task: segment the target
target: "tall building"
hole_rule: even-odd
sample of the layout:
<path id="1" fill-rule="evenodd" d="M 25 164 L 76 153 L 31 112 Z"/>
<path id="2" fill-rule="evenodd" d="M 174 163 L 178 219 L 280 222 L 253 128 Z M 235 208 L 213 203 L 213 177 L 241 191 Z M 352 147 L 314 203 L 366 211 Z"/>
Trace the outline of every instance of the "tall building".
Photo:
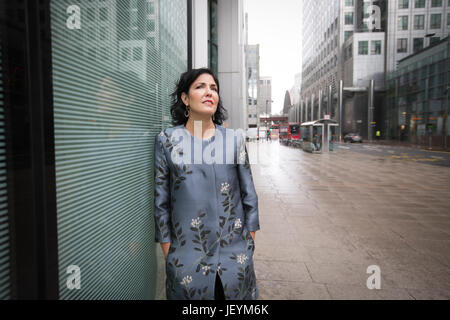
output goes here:
<path id="1" fill-rule="evenodd" d="M 254 45 L 247 45 L 246 51 L 247 67 L 247 77 L 248 87 L 247 94 L 248 116 L 248 128 L 255 128 L 259 126 L 259 110 L 258 106 L 259 84 L 260 77 L 259 72 L 260 68 L 259 44 Z"/>
<path id="2" fill-rule="evenodd" d="M 441 0 L 372 0 L 368 1 L 358 0 L 341 0 L 337 1 L 315 0 L 305 0 L 303 6 L 303 60 L 302 89 L 299 118 L 308 120 L 320 118 L 325 114 L 329 114 L 335 119 L 339 119 L 340 81 L 343 80 L 342 113 L 342 132 L 358 131 L 367 138 L 382 122 L 382 110 L 384 104 L 385 84 L 386 74 L 395 70 L 399 60 L 447 36 L 450 26 L 450 2 Z M 373 86 L 373 95 L 370 91 Z"/>
<path id="3" fill-rule="evenodd" d="M 264 114 L 266 116 L 271 115 L 272 111 L 272 77 L 260 77 L 259 81 L 258 90 L 258 104 L 259 114 L 260 116 Z"/>
<path id="4" fill-rule="evenodd" d="M 247 128 L 247 84 L 245 68 L 246 27 L 243 0 L 220 1 L 216 0 L 194 0 L 192 4 L 192 68 L 209 67 L 216 71 L 221 87 L 221 97 L 229 117 L 225 125 L 232 129 Z"/>

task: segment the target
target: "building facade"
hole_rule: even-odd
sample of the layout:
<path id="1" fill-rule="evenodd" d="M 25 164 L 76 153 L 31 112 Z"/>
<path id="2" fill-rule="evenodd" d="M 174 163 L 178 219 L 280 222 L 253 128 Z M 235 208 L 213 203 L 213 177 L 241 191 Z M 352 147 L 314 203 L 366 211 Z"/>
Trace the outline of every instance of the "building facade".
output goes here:
<path id="1" fill-rule="evenodd" d="M 298 113 L 300 119 L 308 114 L 317 119 L 326 113 L 336 120 L 340 120 L 342 134 L 352 131 L 360 132 L 366 139 L 372 137 L 375 130 L 380 130 L 384 121 L 382 117 L 384 113 L 386 86 L 386 75 L 390 72 L 395 71 L 398 61 L 447 36 L 450 29 L 450 1 L 434 0 L 372 0 L 368 1 L 358 0 L 341 0 L 331 3 L 324 1 L 305 1 L 303 15 L 303 76 L 301 100 Z"/>
<path id="2" fill-rule="evenodd" d="M 258 103 L 259 115 L 270 116 L 272 113 L 272 77 L 260 77 L 258 87 Z"/>
<path id="3" fill-rule="evenodd" d="M 245 71 L 246 55 L 246 27 L 243 0 L 222 1 L 218 0 L 194 0 L 192 4 L 192 68 L 209 67 L 216 71 L 221 87 L 221 97 L 229 117 L 225 125 L 231 129 L 247 128 L 247 83 Z"/>
<path id="4" fill-rule="evenodd" d="M 389 74 L 387 78 L 388 89 L 387 96 L 387 104 L 384 117 L 384 129 L 388 139 L 394 139 L 432 148 L 436 147 L 446 149 L 450 148 L 450 120 L 448 116 L 450 102 L 449 98 L 450 84 L 450 36 L 420 51 L 401 60 L 396 71 Z"/>
<path id="5" fill-rule="evenodd" d="M 247 70 L 247 79 L 248 87 L 247 94 L 248 116 L 248 128 L 254 128 L 259 127 L 259 122 L 260 116 L 258 104 L 259 89 L 260 73 L 260 65 L 259 44 L 253 45 L 248 44 L 246 48 Z"/>

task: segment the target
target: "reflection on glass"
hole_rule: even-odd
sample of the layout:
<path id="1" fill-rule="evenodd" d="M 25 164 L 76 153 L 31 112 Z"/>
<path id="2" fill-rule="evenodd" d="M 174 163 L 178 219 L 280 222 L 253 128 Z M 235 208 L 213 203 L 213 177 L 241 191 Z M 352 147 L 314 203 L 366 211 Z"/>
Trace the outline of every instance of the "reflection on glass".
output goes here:
<path id="1" fill-rule="evenodd" d="M 61 299 L 151 299 L 155 297 L 156 263 L 152 213 L 153 191 L 153 168 L 152 164 L 154 136 L 169 122 L 169 94 L 179 74 L 187 69 L 187 10 L 185 1 L 167 0 L 78 1 L 79 15 L 67 9 L 74 4 L 67 0 L 51 1 L 53 78 L 54 82 L 55 137 L 60 293 Z M 71 265 L 80 266 L 82 276 L 81 290 L 68 290 L 66 268 Z"/>

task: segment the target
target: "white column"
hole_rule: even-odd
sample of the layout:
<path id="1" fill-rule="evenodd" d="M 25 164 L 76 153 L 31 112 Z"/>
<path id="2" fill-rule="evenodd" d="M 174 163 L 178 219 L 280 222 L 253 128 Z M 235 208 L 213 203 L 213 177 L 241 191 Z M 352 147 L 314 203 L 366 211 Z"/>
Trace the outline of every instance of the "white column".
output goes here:
<path id="1" fill-rule="evenodd" d="M 204 67 L 208 67 L 208 15 L 209 17 L 208 8 L 208 0 L 193 0 L 192 3 L 192 68 L 195 69 Z"/>
<path id="2" fill-rule="evenodd" d="M 238 129 L 245 129 L 246 125 L 247 109 L 246 92 L 245 85 L 246 81 L 245 62 L 245 20 L 243 4 L 243 0 L 228 0 L 226 1 L 218 1 L 217 17 L 218 21 L 218 76 L 221 87 L 221 95 L 224 107 L 227 109 L 229 117 L 227 123 L 229 128 Z"/>

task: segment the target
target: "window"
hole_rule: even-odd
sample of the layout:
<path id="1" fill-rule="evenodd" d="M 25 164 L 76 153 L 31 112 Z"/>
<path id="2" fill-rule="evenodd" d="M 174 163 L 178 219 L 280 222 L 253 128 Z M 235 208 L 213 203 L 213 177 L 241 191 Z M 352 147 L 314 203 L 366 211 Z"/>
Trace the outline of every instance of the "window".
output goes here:
<path id="1" fill-rule="evenodd" d="M 408 9 L 409 7 L 409 0 L 399 0 L 399 9 Z"/>
<path id="2" fill-rule="evenodd" d="M 154 32 L 155 30 L 155 21 L 153 20 L 148 20 L 148 25 L 147 23 L 148 31 L 150 32 Z"/>
<path id="3" fill-rule="evenodd" d="M 431 3 L 431 7 L 442 7 L 442 0 L 432 0 Z"/>
<path id="4" fill-rule="evenodd" d="M 440 14 L 431 14 L 430 19 L 430 28 L 433 29 L 440 29 L 441 27 L 441 19 L 442 15 Z"/>
<path id="5" fill-rule="evenodd" d="M 100 8 L 99 12 L 101 22 L 102 21 L 106 21 L 108 18 L 108 8 L 104 7 L 102 8 Z"/>
<path id="6" fill-rule="evenodd" d="M 397 39 L 397 52 L 400 53 L 406 53 L 407 51 L 407 39 L 401 38 L 402 39 Z"/>
<path id="7" fill-rule="evenodd" d="M 423 15 L 415 15 L 414 18 L 414 30 L 423 30 L 424 28 L 425 23 L 424 22 L 425 16 Z"/>
<path id="8" fill-rule="evenodd" d="M 93 22 L 91 21 L 95 21 L 95 15 L 96 13 L 95 8 L 88 8 L 87 11 L 87 15 L 88 21 Z"/>
<path id="9" fill-rule="evenodd" d="M 346 7 L 350 7 L 354 6 L 354 1 L 352 0 L 345 0 L 345 5 Z"/>
<path id="10" fill-rule="evenodd" d="M 121 54 L 121 60 L 124 61 L 129 61 L 130 59 L 131 52 L 130 48 L 124 47 L 123 49 L 122 47 Z"/>
<path id="11" fill-rule="evenodd" d="M 100 30 L 100 40 L 104 41 L 107 40 L 108 40 L 108 29 L 105 27 L 101 27 Z"/>
<path id="12" fill-rule="evenodd" d="M 345 31 L 344 34 L 344 41 L 348 40 L 353 34 L 353 31 Z"/>
<path id="13" fill-rule="evenodd" d="M 147 13 L 150 14 L 154 14 L 155 12 L 155 8 L 154 3 L 153 1 L 149 1 L 148 3 L 147 1 Z"/>
<path id="14" fill-rule="evenodd" d="M 371 41 L 371 55 L 379 55 L 383 52 L 381 52 L 382 44 L 381 40 L 373 40 L 375 41 Z"/>
<path id="15" fill-rule="evenodd" d="M 415 8 L 425 8 L 426 2 L 426 0 L 415 0 Z"/>
<path id="16" fill-rule="evenodd" d="M 440 37 L 431 37 L 430 40 L 430 45 L 440 41 Z"/>
<path id="17" fill-rule="evenodd" d="M 450 13 L 448 13 L 447 16 L 447 27 L 450 27 Z"/>
<path id="18" fill-rule="evenodd" d="M 142 60 L 143 52 L 142 48 L 140 47 L 136 47 L 134 48 L 133 49 L 133 59 L 134 61 L 138 61 Z"/>
<path id="19" fill-rule="evenodd" d="M 398 29 L 399 31 L 408 30 L 408 16 L 399 16 L 398 19 Z"/>
<path id="20" fill-rule="evenodd" d="M 345 25 L 353 25 L 354 23 L 353 16 L 353 12 L 346 12 L 345 15 Z"/>
<path id="21" fill-rule="evenodd" d="M 423 49 L 424 45 L 424 38 L 414 38 L 413 41 L 413 52 L 415 53 Z"/>
<path id="22" fill-rule="evenodd" d="M 358 44 L 358 54 L 361 55 L 368 55 L 368 41 L 359 41 Z"/>

